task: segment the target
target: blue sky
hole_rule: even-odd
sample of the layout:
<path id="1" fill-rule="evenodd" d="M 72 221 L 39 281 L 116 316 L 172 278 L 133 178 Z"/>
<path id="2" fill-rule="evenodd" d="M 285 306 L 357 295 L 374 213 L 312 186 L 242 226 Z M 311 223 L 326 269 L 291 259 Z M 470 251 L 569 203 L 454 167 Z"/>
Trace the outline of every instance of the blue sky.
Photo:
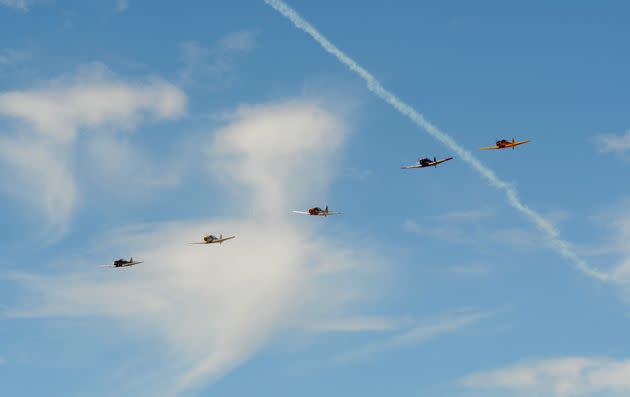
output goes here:
<path id="1" fill-rule="evenodd" d="M 630 191 L 627 184 L 630 161 L 630 127 L 626 114 L 629 64 L 626 2 L 455 2 L 349 2 L 293 0 L 289 5 L 388 89 L 446 133 L 519 192 L 519 198 L 567 241 L 574 260 L 559 255 L 558 246 L 460 157 L 433 170 L 399 170 L 419 157 L 450 156 L 454 153 L 372 93 L 359 77 L 263 1 L 192 1 L 176 7 L 171 2 L 0 0 L 0 215 L 0 393 L 18 396 L 242 396 L 262 392 L 277 395 L 427 395 L 448 397 L 625 396 L 630 392 L 630 349 L 626 342 L 630 316 Z M 291 210 L 327 205 L 345 215 L 323 219 L 293 216 Z M 513 151 L 479 152 L 477 148 L 511 137 L 533 141 Z M 190 247 L 205 233 L 238 235 L 221 247 Z M 121 272 L 96 266 L 129 255 L 146 262 Z M 577 269 L 578 259 L 606 274 L 606 282 Z"/>

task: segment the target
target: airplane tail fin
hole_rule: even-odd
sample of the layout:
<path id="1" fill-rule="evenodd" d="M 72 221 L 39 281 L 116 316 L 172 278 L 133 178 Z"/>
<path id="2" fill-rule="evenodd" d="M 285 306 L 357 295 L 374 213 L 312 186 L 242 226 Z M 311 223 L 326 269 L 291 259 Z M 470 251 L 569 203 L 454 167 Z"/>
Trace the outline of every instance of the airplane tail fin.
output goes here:
<path id="1" fill-rule="evenodd" d="M 515 143 L 515 138 L 513 138 L 512 141 L 512 143 Z"/>

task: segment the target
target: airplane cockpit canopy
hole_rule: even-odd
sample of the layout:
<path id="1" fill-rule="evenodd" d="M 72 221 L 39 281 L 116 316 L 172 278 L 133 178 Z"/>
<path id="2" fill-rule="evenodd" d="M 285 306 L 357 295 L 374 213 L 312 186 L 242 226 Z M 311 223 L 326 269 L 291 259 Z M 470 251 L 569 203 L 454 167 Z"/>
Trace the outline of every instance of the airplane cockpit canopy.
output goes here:
<path id="1" fill-rule="evenodd" d="M 314 210 L 320 212 L 318 211 L 322 211 L 322 209 L 318 207 L 315 207 Z"/>

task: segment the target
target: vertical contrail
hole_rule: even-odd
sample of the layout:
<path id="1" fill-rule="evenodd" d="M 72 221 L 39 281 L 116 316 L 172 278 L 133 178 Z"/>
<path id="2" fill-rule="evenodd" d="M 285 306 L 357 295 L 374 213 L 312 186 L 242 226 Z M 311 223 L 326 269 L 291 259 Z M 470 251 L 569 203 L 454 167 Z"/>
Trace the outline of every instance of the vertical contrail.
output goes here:
<path id="1" fill-rule="evenodd" d="M 263 0 L 269 5 L 288 19 L 297 27 L 308 34 L 328 52 L 334 56 L 365 81 L 369 90 L 407 117 L 413 122 L 455 152 L 474 169 L 487 180 L 489 184 L 504 192 L 508 202 L 511 206 L 524 215 L 544 234 L 549 245 L 563 256 L 573 262 L 583 273 L 606 282 L 609 278 L 608 275 L 592 267 L 573 250 L 569 243 L 561 239 L 558 232 L 552 224 L 536 212 L 525 205 L 520 199 L 515 189 L 496 175 L 493 171 L 484 165 L 469 152 L 462 147 L 451 137 L 432 124 L 421 114 L 383 87 L 379 81 L 366 70 L 335 46 L 294 10 L 281 0 Z"/>

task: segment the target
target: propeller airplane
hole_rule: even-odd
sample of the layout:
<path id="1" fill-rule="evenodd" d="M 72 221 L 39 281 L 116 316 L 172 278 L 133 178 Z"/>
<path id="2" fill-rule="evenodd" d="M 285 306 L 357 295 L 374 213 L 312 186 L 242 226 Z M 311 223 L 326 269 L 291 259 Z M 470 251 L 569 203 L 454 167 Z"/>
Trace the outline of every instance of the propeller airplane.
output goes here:
<path id="1" fill-rule="evenodd" d="M 436 167 L 440 164 L 453 159 L 453 157 L 449 157 L 438 161 L 434 156 L 433 162 L 428 158 L 419 159 L 415 165 L 403 166 L 399 167 L 402 169 L 408 169 L 425 168 L 433 166 Z"/>
<path id="2" fill-rule="evenodd" d="M 330 215 L 336 215 L 343 214 L 340 212 L 333 212 L 329 211 L 329 209 L 327 205 L 323 211 L 321 208 L 317 207 L 310 208 L 308 211 L 293 211 L 293 213 L 304 215 L 319 216 L 324 216 L 326 217 Z"/>
<path id="3" fill-rule="evenodd" d="M 222 234 L 217 238 L 216 236 L 212 235 L 207 235 L 203 237 L 203 241 L 202 242 L 198 242 L 190 243 L 188 244 L 210 244 L 217 243 L 221 244 L 225 241 L 235 238 L 236 236 L 223 237 Z"/>
<path id="4" fill-rule="evenodd" d="M 100 265 L 100 267 L 109 267 L 113 268 L 128 267 L 143 263 L 142 261 L 135 261 L 132 257 L 128 260 L 122 259 L 115 260 L 109 265 Z"/>
<path id="5" fill-rule="evenodd" d="M 513 138 L 511 142 L 507 140 L 504 139 L 497 141 L 495 146 L 485 147 L 480 148 L 480 150 L 495 150 L 500 149 L 513 148 L 513 149 L 517 146 L 530 142 L 530 140 L 526 140 L 518 142 Z"/>

